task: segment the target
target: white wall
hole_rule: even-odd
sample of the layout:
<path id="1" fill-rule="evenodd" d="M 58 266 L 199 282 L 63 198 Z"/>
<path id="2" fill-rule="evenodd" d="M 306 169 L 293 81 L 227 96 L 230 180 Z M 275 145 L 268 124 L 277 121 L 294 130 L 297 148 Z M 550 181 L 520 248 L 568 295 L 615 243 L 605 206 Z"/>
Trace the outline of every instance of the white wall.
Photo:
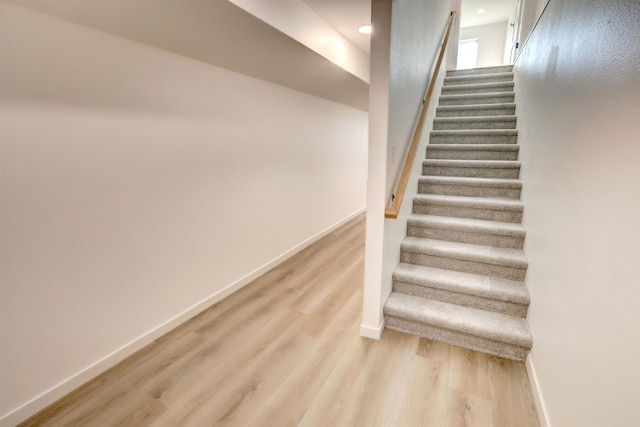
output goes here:
<path id="1" fill-rule="evenodd" d="M 532 300 L 528 318 L 535 341 L 529 360 L 534 380 L 546 409 L 548 424 L 555 426 L 640 426 L 640 142 L 640 53 L 637 42 L 640 31 L 640 3 L 634 0 L 584 2 L 579 0 L 550 2 L 516 64 L 517 110 L 525 212 L 524 224 L 527 230 L 525 252 L 529 260 L 527 282 Z"/>
<path id="2" fill-rule="evenodd" d="M 361 111 L 14 6 L 1 3 L 1 152 L 1 327 L 0 414 L 3 426 L 19 421 L 216 300 L 269 264 L 362 209 L 365 203 L 367 147 L 367 114 Z"/>
<path id="3" fill-rule="evenodd" d="M 471 27 L 461 28 L 460 35 L 460 40 L 477 39 L 478 44 L 477 67 L 485 67 L 501 65 L 504 63 L 505 49 L 508 23 L 505 21 L 496 23 Z"/>
<path id="4" fill-rule="evenodd" d="M 372 22 L 375 28 L 371 45 L 371 60 L 369 164 L 367 194 L 367 237 L 365 259 L 365 280 L 363 318 L 361 335 L 378 339 L 383 329 L 383 306 L 391 291 L 391 274 L 399 259 L 399 242 L 406 233 L 406 211 L 410 209 L 412 196 L 417 190 L 417 180 L 410 180 L 403 204 L 403 213 L 398 220 L 384 219 L 384 212 L 390 193 L 396 182 L 396 176 L 403 164 L 406 150 L 411 139 L 423 97 L 435 64 L 444 29 L 450 13 L 451 1 L 419 2 L 408 0 L 373 0 L 372 5 Z M 417 152 L 416 159 L 424 158 L 425 152 Z M 432 119 L 426 118 L 426 127 L 431 126 Z M 428 138 L 428 128 L 424 136 Z"/>
<path id="5" fill-rule="evenodd" d="M 389 198 L 399 177 L 418 117 L 420 107 L 430 80 L 433 66 L 437 59 L 445 25 L 449 17 L 451 4 L 450 0 L 442 0 L 425 2 L 410 0 L 393 0 L 392 12 L 391 49 L 390 57 L 388 143 L 386 193 Z"/>
<path id="6" fill-rule="evenodd" d="M 367 111 L 368 105 L 368 84 L 299 42 L 259 19 L 227 0 L 119 0 L 97 1 L 75 0 L 54 1 L 44 0 L 3 0 L 3 1 L 154 47 L 292 89 Z M 344 50 L 345 62 L 361 62 L 360 58 L 352 58 L 349 50 Z"/>

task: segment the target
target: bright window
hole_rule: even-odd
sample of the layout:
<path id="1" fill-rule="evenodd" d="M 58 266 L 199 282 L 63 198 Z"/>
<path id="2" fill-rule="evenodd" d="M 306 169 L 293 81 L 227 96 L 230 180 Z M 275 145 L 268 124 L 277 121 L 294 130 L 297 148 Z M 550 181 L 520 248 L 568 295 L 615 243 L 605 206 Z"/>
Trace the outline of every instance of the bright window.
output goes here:
<path id="1" fill-rule="evenodd" d="M 477 39 L 472 39 L 468 40 L 464 40 L 460 41 L 458 49 L 457 69 L 467 69 L 476 67 L 477 58 L 478 44 Z"/>

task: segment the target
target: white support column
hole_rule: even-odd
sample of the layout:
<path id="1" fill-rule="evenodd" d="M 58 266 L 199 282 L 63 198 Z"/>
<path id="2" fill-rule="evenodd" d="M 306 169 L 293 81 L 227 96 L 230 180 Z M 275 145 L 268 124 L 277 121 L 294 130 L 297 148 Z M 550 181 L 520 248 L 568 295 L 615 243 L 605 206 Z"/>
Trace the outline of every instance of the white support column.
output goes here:
<path id="1" fill-rule="evenodd" d="M 391 11 L 391 0 L 372 0 L 372 9 L 371 72 L 370 93 L 367 202 L 366 237 L 363 312 L 361 335 L 369 338 L 380 339 L 384 326 L 381 298 L 384 230 L 384 213 L 386 201 L 386 191 L 385 187 L 386 175 L 388 124 Z"/>

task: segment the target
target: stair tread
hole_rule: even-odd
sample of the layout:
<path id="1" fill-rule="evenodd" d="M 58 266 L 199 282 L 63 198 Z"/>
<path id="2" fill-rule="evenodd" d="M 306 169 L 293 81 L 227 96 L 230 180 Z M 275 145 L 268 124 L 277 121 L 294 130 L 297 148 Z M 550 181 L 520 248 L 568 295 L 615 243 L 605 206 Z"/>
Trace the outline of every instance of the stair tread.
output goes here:
<path id="1" fill-rule="evenodd" d="M 434 122 L 445 123 L 464 123 L 487 122 L 496 122 L 500 121 L 509 122 L 514 122 L 518 119 L 516 115 L 490 115 L 488 116 L 474 116 L 452 117 L 438 117 L 434 118 Z"/>
<path id="2" fill-rule="evenodd" d="M 470 168 L 476 168 L 515 169 L 520 168 L 521 164 L 519 161 L 501 160 L 470 160 L 448 159 L 423 159 L 423 165 L 428 166 L 438 166 Z"/>
<path id="3" fill-rule="evenodd" d="M 406 236 L 401 243 L 401 251 L 445 257 L 489 264 L 506 266 L 518 268 L 527 268 L 528 262 L 526 257 L 522 249 L 515 249 L 446 241 Z"/>
<path id="4" fill-rule="evenodd" d="M 443 92 L 448 91 L 464 90 L 475 89 L 489 89 L 505 87 L 514 87 L 514 81 L 509 81 L 507 82 L 497 82 L 479 83 L 465 84 L 453 85 L 449 85 L 443 86 L 442 90 Z"/>
<path id="5" fill-rule="evenodd" d="M 387 301 L 384 308 L 385 314 L 397 317 L 410 319 L 416 321 L 504 343 L 517 345 L 528 348 L 532 348 L 532 337 L 525 319 L 453 304 L 392 292 Z"/>
<path id="6" fill-rule="evenodd" d="M 424 286 L 482 297 L 502 301 L 525 305 L 530 303 L 529 293 L 524 283 L 505 279 L 456 271 L 405 263 L 400 263 L 393 272 L 393 280 L 420 286 Z"/>
<path id="7" fill-rule="evenodd" d="M 525 231 L 523 224 L 512 223 L 475 219 L 418 214 L 409 214 L 408 221 L 408 225 L 445 229 L 483 233 L 498 234 L 498 235 L 524 237 Z"/>
<path id="8" fill-rule="evenodd" d="M 455 99 L 478 98 L 484 98 L 507 97 L 511 97 L 515 96 L 515 92 L 511 91 L 505 91 L 501 92 L 487 92 L 479 93 L 457 94 L 441 94 L 440 99 Z M 488 104 L 491 105 L 500 105 L 498 104 Z"/>
<path id="9" fill-rule="evenodd" d="M 503 135 L 516 136 L 518 133 L 518 131 L 513 129 L 455 129 L 451 130 L 435 130 L 430 133 L 433 136 L 460 135 L 458 136 L 473 135 L 498 135 L 502 136 Z"/>
<path id="10" fill-rule="evenodd" d="M 447 204 L 459 206 L 481 208 L 490 208 L 504 210 L 511 210 L 519 212 L 523 212 L 524 208 L 523 203 L 517 200 L 496 198 L 460 196 L 448 195 L 418 194 L 414 198 L 414 202 L 421 203 Z"/>
<path id="11" fill-rule="evenodd" d="M 514 77 L 514 71 L 507 71 L 503 72 L 498 70 L 497 72 L 477 74 L 473 74 L 453 76 L 446 76 L 444 81 L 453 81 L 471 79 L 476 78 L 480 79 L 497 78 L 506 77 L 504 78 Z"/>
<path id="12" fill-rule="evenodd" d="M 520 147 L 516 144 L 428 144 L 427 148 L 430 150 L 446 150 L 465 151 L 469 150 L 484 151 L 518 151 Z"/>
<path id="13" fill-rule="evenodd" d="M 424 176 L 419 177 L 419 182 L 426 182 L 436 184 L 460 185 L 475 186 L 497 187 L 510 188 L 522 188 L 522 182 L 516 179 L 496 178 L 459 177 L 439 176 L 422 175 Z"/>
<path id="14" fill-rule="evenodd" d="M 511 72 L 513 69 L 513 65 L 499 65 L 495 66 L 479 67 L 469 69 L 447 70 L 446 75 L 448 76 L 461 75 L 465 75 L 465 76 L 482 74 L 487 72 L 492 73 L 490 72 L 495 72 L 499 70 L 507 70 L 504 72 Z"/>
<path id="15" fill-rule="evenodd" d="M 491 109 L 498 109 L 515 108 L 516 104 L 514 103 L 496 103 L 494 104 L 482 104 L 460 105 L 452 105 L 438 106 L 436 109 L 446 111 L 468 110 L 470 109 L 474 110 Z M 497 116 L 486 116 L 489 117 L 499 117 Z M 448 96 L 453 96 L 452 94 Z"/>

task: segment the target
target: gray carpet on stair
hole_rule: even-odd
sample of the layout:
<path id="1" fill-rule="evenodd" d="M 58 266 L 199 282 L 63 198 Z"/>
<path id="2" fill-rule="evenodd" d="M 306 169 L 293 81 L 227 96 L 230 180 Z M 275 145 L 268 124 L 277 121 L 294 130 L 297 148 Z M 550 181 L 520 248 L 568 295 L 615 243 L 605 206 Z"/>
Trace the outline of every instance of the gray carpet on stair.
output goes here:
<path id="1" fill-rule="evenodd" d="M 393 291 L 384 307 L 386 327 L 397 330 L 510 359 L 524 361 L 534 342 L 525 319 L 530 299 L 525 283 L 528 262 L 522 248 L 527 234 L 521 223 L 524 207 L 520 201 L 521 189 L 517 121 L 512 66 L 501 66 L 469 70 L 448 71 L 445 79 L 425 158 L 421 160 L 423 167 L 423 176 L 419 178 L 418 192 L 413 201 L 413 213 L 407 220 L 407 235 L 401 245 L 400 263 L 393 274 Z"/>

